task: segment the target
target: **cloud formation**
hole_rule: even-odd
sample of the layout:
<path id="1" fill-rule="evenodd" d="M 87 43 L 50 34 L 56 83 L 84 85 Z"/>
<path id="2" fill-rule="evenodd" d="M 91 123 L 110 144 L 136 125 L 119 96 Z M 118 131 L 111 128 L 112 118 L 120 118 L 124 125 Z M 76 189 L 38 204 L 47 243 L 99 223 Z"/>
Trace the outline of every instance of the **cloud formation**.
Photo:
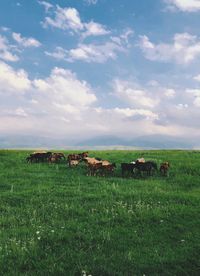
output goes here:
<path id="1" fill-rule="evenodd" d="M 172 87 L 162 87 L 158 82 L 154 85 L 148 84 L 142 85 L 134 81 L 115 78 L 112 83 L 112 96 L 120 101 L 113 107 L 104 107 L 99 104 L 99 97 L 88 82 L 78 79 L 77 75 L 69 70 L 57 67 L 53 68 L 48 76 L 44 78 L 37 78 L 31 79 L 25 70 L 21 69 L 17 70 L 2 61 L 0 64 L 0 89 L 1 93 L 0 114 L 0 129 L 2 133 L 27 134 L 34 134 L 36 129 L 41 135 L 50 136 L 55 135 L 56 138 L 63 137 L 67 135 L 72 139 L 84 139 L 101 135 L 118 135 L 124 137 L 127 135 L 136 137 L 142 135 L 159 134 L 182 135 L 186 136 L 192 131 L 193 135 L 199 135 L 199 116 L 200 94 L 199 89 L 176 90 Z"/>
<path id="2" fill-rule="evenodd" d="M 48 12 L 52 7 L 53 9 L 53 5 L 48 2 L 44 1 L 38 1 L 39 4 L 43 6 L 44 6 L 45 10 L 45 12 Z"/>
<path id="3" fill-rule="evenodd" d="M 200 0 L 164 0 L 167 4 L 169 9 L 173 11 L 174 9 L 180 10 L 184 12 L 195 12 L 200 11 Z"/>
<path id="4" fill-rule="evenodd" d="M 13 46 L 9 44 L 9 43 L 6 37 L 5 37 L 1 35 L 0 36 L 0 59 L 2 59 L 6 61 L 15 62 L 19 60 L 19 58 L 14 52 Z"/>
<path id="5" fill-rule="evenodd" d="M 89 5 L 96 5 L 98 2 L 98 0 L 83 0 Z"/>
<path id="6" fill-rule="evenodd" d="M 132 82 L 123 80 L 115 79 L 113 83 L 113 88 L 115 95 L 123 101 L 127 103 L 131 106 L 137 108 L 147 108 L 151 109 L 157 105 L 158 103 L 158 97 L 157 99 L 152 97 L 151 96 L 146 90 L 133 83 Z"/>
<path id="7" fill-rule="evenodd" d="M 191 35 L 188 33 L 179 33 L 174 35 L 172 43 L 161 43 L 155 44 L 152 42 L 150 40 L 146 35 L 142 36 L 140 36 L 140 39 L 139 46 L 143 52 L 145 57 L 150 60 L 154 61 L 171 62 L 175 62 L 179 64 L 188 64 L 192 62 L 197 58 L 200 56 L 200 41 L 197 36 Z"/>
<path id="8" fill-rule="evenodd" d="M 41 43 L 37 40 L 36 39 L 31 37 L 29 38 L 22 37 L 20 33 L 17 33 L 13 32 L 12 35 L 13 38 L 20 46 L 25 47 L 37 47 L 41 46 Z"/>
<path id="9" fill-rule="evenodd" d="M 31 82 L 28 78 L 28 74 L 22 69 L 18 70 L 15 70 L 10 66 L 5 63 L 0 61 L 0 94 L 5 93 L 23 94 L 31 88 Z"/>
<path id="10" fill-rule="evenodd" d="M 61 47 L 56 47 L 55 51 L 54 52 L 50 52 L 46 51 L 45 54 L 59 60 L 64 60 L 70 62 L 81 61 L 89 63 L 105 63 L 107 60 L 112 59 L 116 59 L 119 52 L 120 53 L 121 52 L 126 53 L 128 48 L 129 48 L 129 38 L 133 35 L 133 31 L 130 29 L 126 29 L 122 34 L 117 37 L 118 36 L 112 36 L 110 39 L 103 43 L 94 43 L 86 44 L 82 43 L 78 44 L 76 48 L 73 48 L 69 50 L 66 50 Z"/>
<path id="11" fill-rule="evenodd" d="M 71 32 L 72 33 L 76 33 L 81 34 L 83 38 L 85 38 L 89 36 L 100 36 L 109 34 L 110 32 L 111 31 L 107 30 L 105 26 L 99 23 L 92 21 L 87 22 L 83 22 L 80 17 L 80 15 L 77 9 L 69 7 L 62 8 L 57 5 L 54 10 L 54 18 L 47 16 L 43 22 L 43 26 L 46 28 L 50 26 L 56 28 L 63 30 L 67 30 Z"/>

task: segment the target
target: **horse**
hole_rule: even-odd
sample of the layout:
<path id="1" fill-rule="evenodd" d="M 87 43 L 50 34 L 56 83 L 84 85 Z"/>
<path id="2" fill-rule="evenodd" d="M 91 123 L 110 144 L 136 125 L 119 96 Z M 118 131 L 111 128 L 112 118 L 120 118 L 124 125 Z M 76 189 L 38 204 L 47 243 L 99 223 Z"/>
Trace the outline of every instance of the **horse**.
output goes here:
<path id="1" fill-rule="evenodd" d="M 100 162 L 96 163 L 88 163 L 88 171 L 87 175 L 94 176 L 96 176 L 99 170 L 102 166 L 102 163 Z"/>
<path id="2" fill-rule="evenodd" d="M 136 161 L 135 166 L 135 168 L 139 171 L 140 175 L 142 172 L 147 172 L 147 176 L 148 174 L 149 176 L 153 174 L 152 173 L 155 169 L 156 171 L 158 170 L 156 162 L 152 161 L 140 162 Z"/>
<path id="3" fill-rule="evenodd" d="M 72 160 L 76 160 L 80 161 L 84 160 L 84 158 L 88 157 L 88 152 L 82 152 L 84 153 L 74 154 L 69 154 L 67 158 L 69 166 L 70 167 L 71 166 L 70 161 Z"/>
<path id="4" fill-rule="evenodd" d="M 101 176 L 105 176 L 107 174 L 111 174 L 113 177 L 114 171 L 115 167 L 116 169 L 116 164 L 114 163 L 110 164 L 104 165 L 102 163 L 102 165 L 99 170 L 100 170 L 100 174 Z"/>
<path id="5" fill-rule="evenodd" d="M 57 152 L 59 153 L 55 153 L 58 158 L 62 159 L 62 157 L 65 161 L 66 158 L 64 154 L 65 153 Z"/>
<path id="6" fill-rule="evenodd" d="M 122 177 L 126 176 L 125 175 L 125 173 L 127 173 L 132 176 L 133 174 L 134 176 L 135 162 L 133 163 L 121 163 L 121 167 Z"/>
<path id="7" fill-rule="evenodd" d="M 166 161 L 166 162 L 161 163 L 159 171 L 160 171 L 161 175 L 166 176 L 167 176 L 170 165 L 169 162 Z"/>
<path id="8" fill-rule="evenodd" d="M 27 157 L 26 160 L 28 163 L 32 163 L 35 162 L 35 163 L 48 161 L 49 158 L 52 154 L 52 152 L 34 152 L 36 153 L 29 154 L 31 155 Z"/>

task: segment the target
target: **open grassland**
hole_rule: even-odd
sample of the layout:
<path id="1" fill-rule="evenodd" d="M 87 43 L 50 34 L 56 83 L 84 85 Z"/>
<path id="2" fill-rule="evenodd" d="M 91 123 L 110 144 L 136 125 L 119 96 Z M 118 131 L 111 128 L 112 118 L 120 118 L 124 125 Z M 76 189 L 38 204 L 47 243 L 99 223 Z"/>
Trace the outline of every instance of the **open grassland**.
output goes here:
<path id="1" fill-rule="evenodd" d="M 11 151 L 1 150 L 0 155 L 0 275 L 91 275 L 95 276 L 114 275 L 200 275 L 200 152 L 190 151 L 106 151 L 90 152 L 90 156 L 97 156 L 117 163 L 117 167 L 114 177 L 87 177 L 84 164 L 76 168 L 68 168 L 65 162 L 58 164 L 47 164 L 43 163 L 27 164 L 24 159 L 31 151 Z M 158 163 L 168 160 L 171 165 L 169 177 L 162 177 L 158 174 L 152 177 L 132 178 L 121 179 L 119 163 L 133 161 L 143 155 L 146 160 L 154 160 Z"/>

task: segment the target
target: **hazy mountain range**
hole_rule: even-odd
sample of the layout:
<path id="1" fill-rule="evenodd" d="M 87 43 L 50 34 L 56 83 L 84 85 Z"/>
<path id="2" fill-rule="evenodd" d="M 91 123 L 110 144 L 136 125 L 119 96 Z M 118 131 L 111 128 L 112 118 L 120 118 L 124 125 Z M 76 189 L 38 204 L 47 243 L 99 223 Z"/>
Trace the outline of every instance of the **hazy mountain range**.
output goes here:
<path id="1" fill-rule="evenodd" d="M 0 136 L 0 148 L 61 148 L 90 148 L 116 148 L 120 147 L 129 148 L 157 149 L 187 149 L 200 148 L 200 143 L 198 144 L 194 141 L 189 141 L 179 137 L 180 138 L 170 136 L 154 135 L 148 136 L 142 136 L 135 138 L 130 138 L 132 137 L 126 139 L 115 136 L 102 136 L 96 137 L 89 139 L 80 139 L 80 141 L 75 141 L 63 138 L 62 139 L 45 137 L 25 136 Z"/>

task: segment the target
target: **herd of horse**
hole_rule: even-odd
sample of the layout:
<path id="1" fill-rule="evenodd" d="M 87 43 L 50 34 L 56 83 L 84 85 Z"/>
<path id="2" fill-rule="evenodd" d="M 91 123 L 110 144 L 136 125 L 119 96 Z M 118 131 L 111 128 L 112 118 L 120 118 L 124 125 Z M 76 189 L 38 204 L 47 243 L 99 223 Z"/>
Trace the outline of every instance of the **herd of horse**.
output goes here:
<path id="1" fill-rule="evenodd" d="M 38 151 L 30 154 L 25 160 L 29 163 L 37 163 L 41 162 L 56 163 L 60 162 L 61 160 L 65 160 L 69 167 L 69 168 L 74 167 L 79 165 L 79 163 L 84 162 L 87 166 L 87 175 L 92 176 L 98 176 L 113 175 L 116 168 L 116 163 L 111 163 L 110 161 L 95 157 L 89 157 L 88 152 L 76 153 L 70 154 L 66 156 L 64 153 L 58 152 L 42 151 Z M 143 175 L 144 173 L 149 176 L 154 174 L 158 170 L 162 176 L 167 176 L 169 169 L 170 165 L 168 161 L 161 163 L 159 167 L 155 161 L 146 161 L 143 157 L 128 163 L 121 163 L 121 173 L 122 177 L 128 177 L 126 176 L 132 177 L 138 175 Z"/>

